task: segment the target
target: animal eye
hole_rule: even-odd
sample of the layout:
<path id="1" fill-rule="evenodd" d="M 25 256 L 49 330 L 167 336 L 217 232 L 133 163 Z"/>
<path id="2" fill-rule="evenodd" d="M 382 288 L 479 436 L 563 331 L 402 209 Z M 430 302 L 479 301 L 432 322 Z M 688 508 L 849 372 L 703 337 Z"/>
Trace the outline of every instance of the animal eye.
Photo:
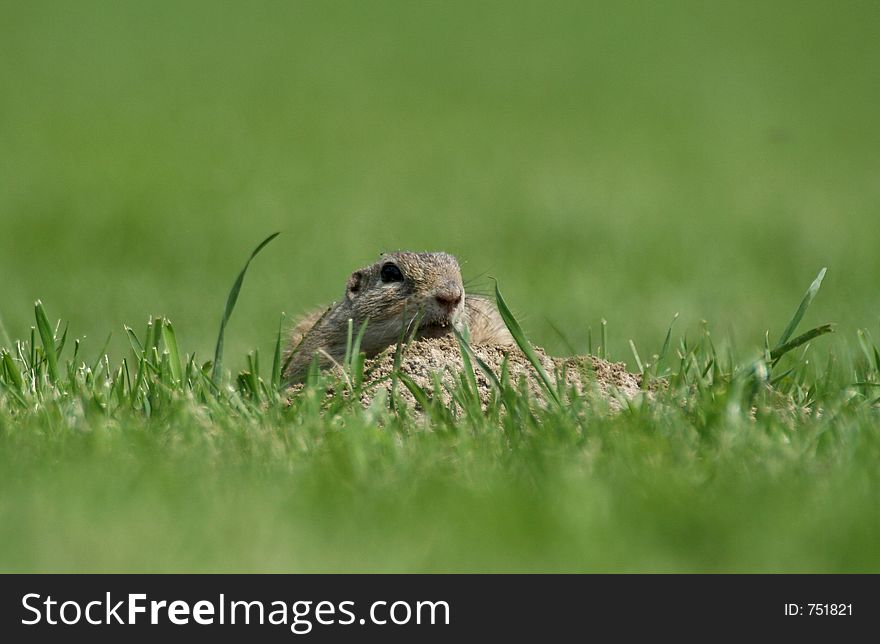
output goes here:
<path id="1" fill-rule="evenodd" d="M 404 278 L 402 272 L 396 264 L 390 262 L 383 265 L 381 269 L 380 276 L 382 281 L 387 283 L 388 282 L 403 281 Z"/>

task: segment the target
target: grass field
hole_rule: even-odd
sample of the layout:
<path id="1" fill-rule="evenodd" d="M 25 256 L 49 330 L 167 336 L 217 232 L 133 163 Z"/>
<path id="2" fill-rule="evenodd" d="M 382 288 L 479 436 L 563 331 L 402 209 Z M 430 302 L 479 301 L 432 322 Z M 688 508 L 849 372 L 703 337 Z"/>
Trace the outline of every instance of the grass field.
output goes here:
<path id="1" fill-rule="evenodd" d="M 476 3 L 0 2 L 0 347 L 9 350 L 0 369 L 0 571 L 538 571 L 879 571 L 880 499 L 878 234 L 880 203 L 880 8 L 869 2 Z M 453 424 L 437 409 L 423 420 L 306 395 L 287 408 L 277 400 L 271 368 L 279 321 L 341 296 L 347 275 L 384 249 L 447 250 L 461 258 L 466 279 L 488 292 L 494 277 L 531 341 L 559 354 L 598 349 L 602 318 L 609 322 L 601 351 L 639 370 L 629 342 L 653 365 L 676 313 L 669 349 L 657 371 L 673 378 L 668 393 L 612 416 L 580 399 L 530 415 L 512 403 L 486 415 L 464 414 Z M 836 332 L 798 347 L 770 371 L 774 394 L 754 373 L 766 342 L 775 347 L 810 281 L 824 265 L 829 272 L 796 333 L 833 321 Z M 199 372 L 212 353 L 227 292 L 253 246 L 276 229 L 282 233 L 252 264 L 226 335 L 226 373 L 218 394 Z M 237 377 L 258 350 L 265 389 Z M 167 316 L 174 326 L 149 337 L 143 330 L 151 316 Z M 50 332 L 33 332 L 36 299 L 45 304 Z M 49 359 L 64 331 L 55 319 L 71 324 L 54 372 Z M 794 418 L 785 400 L 808 405 L 815 412 Z M 144 352 L 133 349 L 125 325 L 133 327 Z M 124 358 L 130 378 L 118 378 Z"/>

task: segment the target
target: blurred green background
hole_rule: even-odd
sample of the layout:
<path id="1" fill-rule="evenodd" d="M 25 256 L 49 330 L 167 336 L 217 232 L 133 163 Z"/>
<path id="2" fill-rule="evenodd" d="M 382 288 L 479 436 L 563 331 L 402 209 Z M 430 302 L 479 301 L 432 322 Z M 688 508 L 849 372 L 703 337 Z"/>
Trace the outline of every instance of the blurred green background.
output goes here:
<path id="1" fill-rule="evenodd" d="M 613 354 L 628 359 L 627 340 L 655 352 L 674 313 L 681 312 L 680 330 L 694 329 L 702 318 L 746 348 L 759 344 L 765 328 L 777 335 L 820 267 L 830 267 L 825 285 L 806 322 L 836 321 L 841 332 L 877 324 L 880 265 L 880 4 L 873 2 L 152 2 L 0 3 L 0 319 L 11 338 L 24 337 L 32 321 L 32 300 L 42 297 L 51 315 L 71 320 L 71 332 L 88 337 L 86 351 L 97 351 L 113 329 L 115 353 L 123 350 L 123 323 L 141 328 L 151 313 L 173 319 L 184 349 L 209 358 L 227 290 L 251 248 L 271 231 L 284 231 L 250 272 L 226 342 L 231 360 L 249 348 L 271 346 L 281 311 L 293 315 L 340 296 L 348 273 L 387 249 L 446 250 L 460 256 L 466 278 L 496 278 L 534 341 L 558 352 L 566 349 L 552 325 L 562 329 L 579 352 L 586 349 L 587 329 L 607 317 Z"/>

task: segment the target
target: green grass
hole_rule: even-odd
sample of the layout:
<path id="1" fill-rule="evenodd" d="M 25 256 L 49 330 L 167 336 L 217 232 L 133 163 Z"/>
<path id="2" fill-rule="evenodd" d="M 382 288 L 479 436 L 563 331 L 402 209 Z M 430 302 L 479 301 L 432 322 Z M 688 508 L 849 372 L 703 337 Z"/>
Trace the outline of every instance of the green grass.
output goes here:
<path id="1" fill-rule="evenodd" d="M 0 539 L 4 571 L 785 571 L 877 571 L 880 559 L 874 546 L 880 533 L 878 500 L 880 352 L 862 333 L 863 355 L 842 365 L 813 366 L 806 341 L 824 333 L 824 325 L 786 342 L 818 289 L 817 278 L 780 340 L 782 348 L 738 365 L 705 334 L 694 344 L 679 340 L 675 364 L 666 366 L 658 353 L 645 368 L 646 382 L 665 383 L 613 413 L 599 397 L 546 387 L 551 403 L 542 404 L 502 373 L 490 374 L 496 389 L 488 407 L 481 412 L 473 378 L 463 375 L 451 390 L 454 402 L 447 408 L 400 373 L 424 410 L 420 415 L 399 400 L 360 406 L 363 362 L 351 337 L 349 373 L 336 383 L 314 373 L 304 390 L 289 398 L 275 363 L 263 379 L 257 351 L 248 355 L 248 371 L 214 381 L 214 365 L 180 355 L 174 328 L 168 320 L 153 319 L 141 337 L 130 330 L 131 355 L 115 366 L 105 353 L 90 364 L 77 355 L 63 361 L 67 333 L 53 332 L 41 302 L 34 308 L 40 334 L 3 352 L 0 373 Z M 518 344 L 530 349 L 499 291 L 499 305 Z"/>
<path id="2" fill-rule="evenodd" d="M 3 3 L 0 35 L 0 294 L 0 434 L 0 570 L 878 570 L 878 504 L 877 241 L 880 105 L 880 10 L 873 2 L 543 2 L 123 3 Z M 347 275 L 385 249 L 446 250 L 461 258 L 465 277 L 486 293 L 497 278 L 523 336 L 556 353 L 594 351 L 672 381 L 665 395 L 615 416 L 566 398 L 549 410 L 527 412 L 517 391 L 500 397 L 505 412 L 454 420 L 437 408 L 424 420 L 307 395 L 286 409 L 278 396 L 278 322 L 341 296 Z M 253 264 L 225 332 L 218 390 L 206 364 L 215 353 L 224 299 L 250 248 L 276 229 L 282 233 Z M 796 330 L 784 331 L 807 282 L 824 265 L 829 273 Z M 837 331 L 792 349 L 774 366 L 774 351 L 829 321 Z M 788 398 L 823 411 L 795 422 L 781 407 Z M 471 405 L 465 376 L 458 400 Z M 766 367 L 776 394 L 760 382 Z"/>

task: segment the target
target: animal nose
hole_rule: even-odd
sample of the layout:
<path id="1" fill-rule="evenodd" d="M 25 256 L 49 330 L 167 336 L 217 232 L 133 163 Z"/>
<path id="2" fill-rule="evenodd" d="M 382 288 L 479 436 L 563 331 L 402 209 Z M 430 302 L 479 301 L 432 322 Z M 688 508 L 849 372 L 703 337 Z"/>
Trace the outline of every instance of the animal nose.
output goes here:
<path id="1" fill-rule="evenodd" d="M 435 298 L 439 305 L 450 312 L 461 303 L 462 297 L 462 290 L 456 286 L 451 286 L 440 290 L 435 294 Z"/>

